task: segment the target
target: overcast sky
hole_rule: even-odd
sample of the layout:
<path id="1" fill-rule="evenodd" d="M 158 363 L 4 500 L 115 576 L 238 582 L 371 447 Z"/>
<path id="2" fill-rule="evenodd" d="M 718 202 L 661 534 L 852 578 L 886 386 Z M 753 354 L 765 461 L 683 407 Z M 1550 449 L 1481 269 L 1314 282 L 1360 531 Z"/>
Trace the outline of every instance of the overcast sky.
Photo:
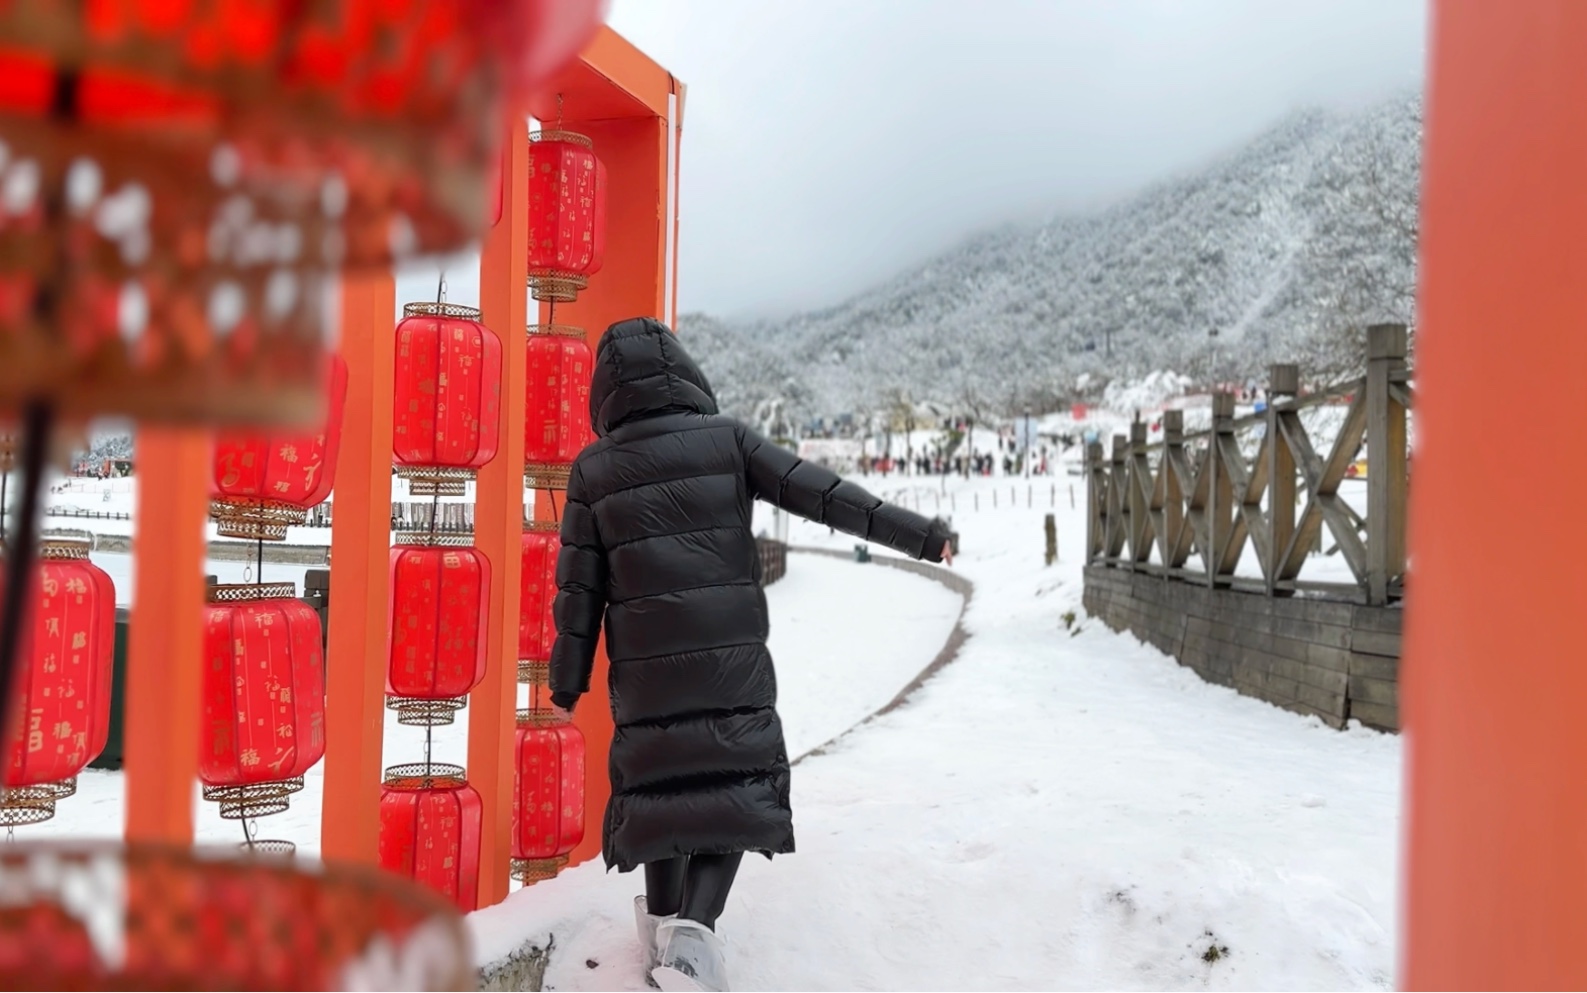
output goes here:
<path id="1" fill-rule="evenodd" d="M 829 306 L 989 226 L 1095 207 L 1231 149 L 1296 107 L 1349 105 L 1420 84 L 1425 52 L 1426 4 L 1413 0 L 611 0 L 609 23 L 689 86 L 682 149 L 680 309 L 743 316 Z"/>

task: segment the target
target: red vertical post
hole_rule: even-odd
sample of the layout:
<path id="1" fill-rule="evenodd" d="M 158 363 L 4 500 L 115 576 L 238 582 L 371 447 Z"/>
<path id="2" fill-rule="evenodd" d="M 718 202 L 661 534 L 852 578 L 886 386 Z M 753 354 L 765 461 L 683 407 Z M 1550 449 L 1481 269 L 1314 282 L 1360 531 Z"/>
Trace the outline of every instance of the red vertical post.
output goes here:
<path id="1" fill-rule="evenodd" d="M 660 317 L 666 313 L 668 164 L 667 121 L 663 115 L 603 120 L 578 120 L 578 107 L 571 98 L 565 103 L 565 128 L 588 136 L 608 171 L 608 232 L 605 263 L 574 303 L 557 305 L 558 322 L 585 328 L 592 351 L 607 325 L 636 316 Z M 606 690 L 608 664 L 603 637 L 591 681 L 591 691 L 575 710 L 575 721 L 587 742 L 586 835 L 569 860 L 572 865 L 599 856 L 605 805 L 610 793 L 606 771 L 613 726 Z M 536 505 L 536 519 L 551 520 L 550 508 Z M 559 507 L 565 495 L 556 496 Z"/>
<path id="2" fill-rule="evenodd" d="M 507 162 L 501 220 L 486 234 L 480 264 L 480 300 L 483 322 L 502 339 L 503 373 L 498 454 L 478 472 L 475 508 L 475 544 L 489 558 L 492 570 L 486 650 L 488 658 L 485 680 L 469 695 L 468 778 L 480 795 L 483 809 L 480 858 L 479 907 L 489 906 L 507 897 L 509 880 L 514 769 L 512 758 L 516 706 L 521 547 L 524 513 L 524 441 L 528 231 L 528 134 L 526 117 L 519 112 L 506 127 Z"/>
<path id="3" fill-rule="evenodd" d="M 139 430 L 137 441 L 138 517 L 134 549 L 135 598 L 130 621 L 125 697 L 125 772 L 127 795 L 125 833 L 128 840 L 186 844 L 192 841 L 194 787 L 199 756 L 204 588 L 205 521 L 211 482 L 211 439 L 204 430 L 148 428 Z"/>
<path id="4" fill-rule="evenodd" d="M 394 280 L 387 272 L 345 279 L 341 291 L 341 353 L 348 367 L 348 386 L 333 498 L 331 557 L 333 587 L 330 598 L 327 651 L 327 740 L 321 830 L 322 855 L 327 859 L 373 864 L 378 863 L 378 809 L 381 774 L 388 611 L 394 361 Z"/>
<path id="5" fill-rule="evenodd" d="M 1527 3 L 1440 2 L 1434 14 L 1422 205 L 1416 428 L 1409 517 L 1411 570 L 1400 700 L 1408 754 L 1403 985 L 1413 989 L 1580 989 L 1587 984 L 1587 670 L 1580 618 L 1587 531 L 1579 525 L 1587 436 L 1581 429 L 1581 374 L 1587 367 L 1587 183 L 1587 6 L 1575 0 L 1533 0 Z M 1494 473 L 1476 469 L 1497 452 L 1506 469 Z"/>

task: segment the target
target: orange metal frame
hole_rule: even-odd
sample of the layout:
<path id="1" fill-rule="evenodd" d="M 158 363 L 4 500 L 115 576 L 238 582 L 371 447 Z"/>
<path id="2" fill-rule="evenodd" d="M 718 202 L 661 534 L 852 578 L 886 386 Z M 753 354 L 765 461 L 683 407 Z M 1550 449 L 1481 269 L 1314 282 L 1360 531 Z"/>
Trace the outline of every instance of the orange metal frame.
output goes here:
<path id="1" fill-rule="evenodd" d="M 1534 521 L 1575 521 L 1587 449 L 1582 431 L 1538 429 L 1580 422 L 1577 379 L 1587 366 L 1587 287 L 1581 231 L 1587 230 L 1587 74 L 1587 6 L 1571 0 L 1495 5 L 1449 0 L 1436 7 L 1425 164 L 1419 418 L 1412 539 L 1416 565 L 1402 692 L 1409 756 L 1404 984 L 1415 989 L 1587 987 L 1587 941 L 1587 674 L 1577 612 L 1587 535 L 1580 527 L 1549 527 L 1547 554 L 1537 554 L 1515 522 L 1518 507 Z M 324 849 L 329 857 L 374 861 L 380 752 L 390 446 L 392 289 L 388 279 L 350 285 L 344 297 L 344 337 L 351 378 L 337 493 Z M 202 542 L 208 444 L 201 435 L 148 429 L 139 440 L 141 516 L 127 695 L 128 837 L 180 842 L 190 838 L 198 724 Z M 610 30 L 556 83 L 566 124 L 593 136 L 612 179 L 611 249 L 605 269 L 565 315 L 597 334 L 610 321 L 640 314 L 672 315 L 667 203 L 683 88 Z M 493 903 L 506 893 L 506 824 L 511 778 L 503 745 L 510 735 L 519 491 L 511 453 L 481 475 L 479 540 L 502 572 L 491 607 L 491 678 L 474 694 L 469 760 L 489 816 L 480 902 Z M 515 154 L 505 220 L 487 242 L 482 270 L 486 318 L 511 342 L 523 318 L 522 164 Z M 589 835 L 576 858 L 598 853 L 609 724 L 599 677 L 577 720 L 590 742 Z M 1508 466 L 1546 466 L 1559 478 L 1546 487 L 1515 471 L 1490 474 L 1472 486 L 1470 455 L 1485 448 L 1506 453 Z M 522 383 L 511 386 L 503 416 L 517 421 Z M 530 109 L 555 120 L 554 95 Z"/>
<path id="2" fill-rule="evenodd" d="M 1406 926 L 1402 982 L 1414 989 L 1587 989 L 1587 655 L 1581 625 L 1587 534 L 1579 524 L 1587 461 L 1579 382 L 1587 365 L 1587 194 L 1587 5 L 1575 0 L 1498 3 L 1444 0 L 1434 12 L 1423 178 L 1417 437 L 1410 521 L 1414 566 L 1400 702 L 1407 738 Z M 1474 474 L 1474 462 L 1499 453 L 1504 469 Z"/>
<path id="3" fill-rule="evenodd" d="M 341 302 L 342 351 L 350 375 L 336 487 L 331 559 L 335 578 L 328 632 L 327 741 L 321 844 L 325 858 L 367 863 L 377 861 L 387 618 L 393 380 L 394 280 L 384 274 L 345 282 Z M 140 515 L 139 550 L 138 583 L 127 672 L 127 835 L 183 843 L 192 840 L 192 784 L 196 775 L 201 651 L 202 572 L 210 442 L 204 435 L 146 431 L 140 437 L 140 506 L 161 511 Z M 526 112 L 564 126 L 589 135 L 608 169 L 610 194 L 606 262 L 576 303 L 559 307 L 558 322 L 586 327 L 592 347 L 607 324 L 635 315 L 672 319 L 675 302 L 677 154 L 684 89 L 672 76 L 612 30 L 603 27 L 576 63 L 551 82 Z M 498 902 L 507 895 L 513 775 L 510 757 L 515 725 L 520 542 L 525 502 L 523 486 L 524 328 L 527 321 L 527 130 L 520 117 L 508 125 L 511 157 L 501 221 L 486 235 L 481 258 L 481 303 L 484 319 L 504 340 L 504 378 L 500 452 L 477 477 L 475 541 L 492 562 L 487 677 L 469 698 L 469 774 L 486 810 L 480 866 L 480 906 Z M 577 710 L 589 746 L 587 836 L 572 857 L 575 863 L 597 855 L 607 787 L 605 768 L 612 728 L 606 701 L 603 652 L 592 692 Z M 534 506 L 539 520 L 552 517 L 549 500 Z"/>

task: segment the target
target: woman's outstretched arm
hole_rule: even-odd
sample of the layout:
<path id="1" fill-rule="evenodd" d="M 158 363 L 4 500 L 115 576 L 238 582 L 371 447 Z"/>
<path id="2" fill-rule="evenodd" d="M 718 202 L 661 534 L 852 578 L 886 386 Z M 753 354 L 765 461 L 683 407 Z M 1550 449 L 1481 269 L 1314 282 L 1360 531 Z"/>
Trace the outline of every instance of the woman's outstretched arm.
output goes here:
<path id="1" fill-rule="evenodd" d="M 834 473 L 766 440 L 750 428 L 740 425 L 740 443 L 746 459 L 748 480 L 753 495 L 789 512 L 918 559 L 941 563 L 949 536 L 947 524 L 885 502 L 854 483 L 840 478 Z"/>

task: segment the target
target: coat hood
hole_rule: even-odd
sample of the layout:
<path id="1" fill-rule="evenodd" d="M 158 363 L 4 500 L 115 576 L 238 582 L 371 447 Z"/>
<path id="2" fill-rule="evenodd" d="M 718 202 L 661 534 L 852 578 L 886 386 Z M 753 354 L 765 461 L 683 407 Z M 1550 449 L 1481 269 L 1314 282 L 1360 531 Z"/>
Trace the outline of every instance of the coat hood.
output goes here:
<path id="1" fill-rule="evenodd" d="M 600 437 L 629 421 L 678 412 L 717 414 L 717 402 L 708 380 L 674 335 L 663 323 L 650 318 L 634 318 L 610 325 L 597 345 L 590 395 L 591 425 Z"/>

